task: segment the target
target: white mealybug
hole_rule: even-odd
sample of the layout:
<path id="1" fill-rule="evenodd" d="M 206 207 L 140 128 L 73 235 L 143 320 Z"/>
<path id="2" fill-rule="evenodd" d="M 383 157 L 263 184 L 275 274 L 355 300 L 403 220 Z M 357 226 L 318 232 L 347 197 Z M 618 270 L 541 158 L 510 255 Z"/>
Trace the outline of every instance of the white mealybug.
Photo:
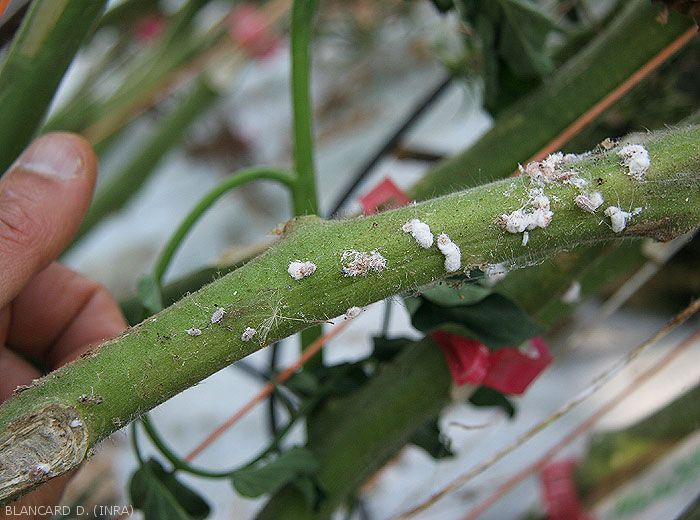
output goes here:
<path id="1" fill-rule="evenodd" d="M 485 281 L 487 285 L 492 286 L 496 285 L 499 281 L 503 280 L 507 276 L 508 270 L 504 263 L 499 263 L 497 264 L 491 264 L 487 266 L 484 272 L 485 277 Z"/>
<path id="2" fill-rule="evenodd" d="M 361 307 L 354 306 L 349 308 L 348 308 L 345 313 L 345 317 L 349 319 L 351 319 L 355 318 L 361 314 L 363 310 Z"/>
<path id="3" fill-rule="evenodd" d="M 538 228 L 545 228 L 550 224 L 554 214 L 550 208 L 550 198 L 544 194 L 541 188 L 530 189 L 529 198 L 525 206 L 514 211 L 509 214 L 501 214 L 495 221 L 501 228 L 510 233 L 521 233 Z M 527 244 L 528 238 L 523 237 L 523 245 Z"/>
<path id="4" fill-rule="evenodd" d="M 603 195 L 597 191 L 589 194 L 581 194 L 577 195 L 574 199 L 575 204 L 580 208 L 588 212 L 593 213 L 603 204 L 604 200 Z"/>
<path id="5" fill-rule="evenodd" d="M 309 261 L 302 261 L 296 260 L 289 263 L 288 270 L 287 270 L 290 276 L 295 280 L 300 280 L 311 275 L 316 271 L 317 267 L 313 262 Z"/>
<path id="6" fill-rule="evenodd" d="M 410 233 L 420 247 L 427 249 L 433 245 L 433 235 L 428 224 L 422 222 L 418 219 L 413 219 L 402 226 L 402 230 L 406 233 Z"/>
<path id="7" fill-rule="evenodd" d="M 446 272 L 454 272 L 460 269 L 461 265 L 461 255 L 460 248 L 450 239 L 448 235 L 443 233 L 438 236 L 437 245 L 439 249 L 445 257 L 444 265 Z"/>
<path id="8" fill-rule="evenodd" d="M 579 281 L 573 281 L 567 291 L 562 295 L 561 300 L 564 303 L 569 304 L 573 304 L 579 302 L 581 298 L 581 291 L 582 287 Z"/>
<path id="9" fill-rule="evenodd" d="M 69 422 L 69 427 L 72 428 L 79 428 L 83 426 L 83 422 L 79 419 L 75 418 Z"/>
<path id="10" fill-rule="evenodd" d="M 604 211 L 605 216 L 609 217 L 611 221 L 611 225 L 613 232 L 618 233 L 622 232 L 626 227 L 628 218 L 629 218 L 633 215 L 622 210 L 616 206 L 610 206 Z"/>
<path id="11" fill-rule="evenodd" d="M 644 146 L 637 144 L 628 144 L 623 147 L 617 153 L 622 159 L 623 164 L 628 168 L 628 174 L 637 180 L 644 180 L 645 175 L 651 164 L 649 153 Z"/>
<path id="12" fill-rule="evenodd" d="M 344 276 L 349 277 L 366 276 L 370 271 L 379 272 L 383 271 L 387 265 L 387 260 L 378 251 L 374 250 L 370 252 L 364 252 L 353 250 L 345 250 L 341 257 L 341 270 Z"/>
<path id="13" fill-rule="evenodd" d="M 254 337 L 257 332 L 257 330 L 253 328 L 249 327 L 247 327 L 244 331 L 241 336 L 241 340 L 245 342 L 249 341 Z"/>
<path id="14" fill-rule="evenodd" d="M 529 232 L 524 230 L 522 240 L 522 245 L 525 246 L 528 244 L 529 240 Z"/>
<path id="15" fill-rule="evenodd" d="M 189 336 L 196 337 L 201 335 L 202 333 L 201 329 L 197 328 L 189 328 L 191 329 L 187 329 L 186 332 Z"/>
<path id="16" fill-rule="evenodd" d="M 41 480 L 45 477 L 50 473 L 50 465 L 42 463 L 37 463 L 32 466 L 29 471 L 29 476 L 31 480 L 37 481 Z"/>
<path id="17" fill-rule="evenodd" d="M 223 308 L 219 307 L 218 306 L 211 316 L 210 320 L 212 324 L 215 324 L 220 322 L 223 318 L 225 314 L 225 310 Z"/>

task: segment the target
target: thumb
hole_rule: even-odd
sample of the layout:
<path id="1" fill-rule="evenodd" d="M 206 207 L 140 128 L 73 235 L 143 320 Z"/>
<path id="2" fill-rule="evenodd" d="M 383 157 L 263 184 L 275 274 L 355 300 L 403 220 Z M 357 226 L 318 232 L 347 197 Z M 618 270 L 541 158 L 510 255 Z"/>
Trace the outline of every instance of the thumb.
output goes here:
<path id="1" fill-rule="evenodd" d="M 65 133 L 51 133 L 38 138 L 17 160 L 0 182 L 0 308 L 13 299 L 34 274 L 44 268 L 59 255 L 68 244 L 77 230 L 90 202 L 96 174 L 97 161 L 89 143 L 77 135 Z"/>

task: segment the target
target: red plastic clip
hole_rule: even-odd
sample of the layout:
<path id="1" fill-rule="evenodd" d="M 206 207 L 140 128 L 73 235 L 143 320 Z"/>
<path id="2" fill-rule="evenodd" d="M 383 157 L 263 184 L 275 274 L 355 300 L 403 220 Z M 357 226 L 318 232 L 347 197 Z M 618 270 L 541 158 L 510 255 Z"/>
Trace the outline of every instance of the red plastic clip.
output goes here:
<path id="1" fill-rule="evenodd" d="M 571 459 L 554 462 L 546 466 L 542 472 L 541 477 L 544 507 L 548 520 L 593 520 L 593 516 L 583 510 L 574 482 L 574 473 L 576 461 Z"/>
<path id="2" fill-rule="evenodd" d="M 363 209 L 363 214 L 372 214 L 376 213 L 381 209 L 391 209 L 404 206 L 412 201 L 389 177 L 385 177 L 382 181 L 367 193 L 358 199 Z"/>
<path id="3" fill-rule="evenodd" d="M 483 344 L 475 340 L 447 332 L 437 331 L 431 335 L 441 348 L 445 356 L 454 381 L 459 385 L 470 383 L 486 386 L 510 395 L 521 395 L 553 360 L 545 341 L 540 337 L 531 338 L 526 351 L 513 347 L 502 348 L 492 352 Z"/>
<path id="4" fill-rule="evenodd" d="M 233 8 L 229 17 L 229 34 L 234 43 L 241 47 L 248 55 L 256 59 L 266 59 L 279 47 L 280 40 L 261 11 L 254 4 L 242 3 Z"/>

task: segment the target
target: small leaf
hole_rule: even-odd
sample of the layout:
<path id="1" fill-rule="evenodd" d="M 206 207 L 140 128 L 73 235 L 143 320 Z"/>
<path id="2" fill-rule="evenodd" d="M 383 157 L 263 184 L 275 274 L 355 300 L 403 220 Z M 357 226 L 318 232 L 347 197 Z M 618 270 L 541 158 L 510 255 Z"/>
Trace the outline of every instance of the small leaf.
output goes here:
<path id="1" fill-rule="evenodd" d="M 286 387 L 301 396 L 308 396 L 316 394 L 319 388 L 319 383 L 316 377 L 308 370 L 303 370 L 294 374 L 285 384 Z"/>
<path id="2" fill-rule="evenodd" d="M 303 496 L 308 509 L 315 512 L 325 495 L 313 478 L 306 476 L 302 476 L 294 480 L 292 484 Z"/>
<path id="3" fill-rule="evenodd" d="M 358 389 L 367 382 L 368 376 L 363 367 L 365 363 L 364 360 L 358 362 L 344 363 L 321 367 L 317 373 L 320 380 L 320 384 L 323 388 L 323 393 L 327 395 L 335 395 L 346 396 Z"/>
<path id="4" fill-rule="evenodd" d="M 491 348 L 500 348 L 506 346 L 516 346 L 529 339 L 542 333 L 541 329 L 529 318 L 528 314 L 510 300 L 499 294 L 491 294 L 476 304 L 457 307 L 443 307 L 425 300 L 412 318 L 414 328 L 426 333 L 440 329 L 476 339 Z"/>
<path id="5" fill-rule="evenodd" d="M 376 336 L 372 338 L 373 340 L 374 347 L 371 357 L 380 362 L 386 362 L 390 361 L 399 353 L 409 345 L 415 341 L 405 337 L 393 338 L 388 338 L 384 336 Z"/>
<path id="6" fill-rule="evenodd" d="M 454 8 L 454 4 L 453 0 L 432 0 L 432 2 L 438 11 L 442 13 L 448 12 L 450 10 Z"/>
<path id="7" fill-rule="evenodd" d="M 210 507 L 199 495 L 176 479 L 174 475 L 168 472 L 154 459 L 150 459 L 132 475 L 129 486 L 131 500 L 134 506 L 142 511 L 146 520 L 200 520 L 206 518 L 210 512 Z"/>
<path id="8" fill-rule="evenodd" d="M 493 389 L 481 386 L 469 399 L 469 402 L 473 405 L 479 407 L 499 407 L 507 414 L 509 418 L 513 418 L 516 413 L 516 407 L 510 399 L 501 393 Z"/>
<path id="9" fill-rule="evenodd" d="M 154 314 L 161 311 L 164 307 L 160 287 L 152 275 L 146 275 L 139 279 L 137 286 L 139 300 L 145 309 Z"/>
<path id="10" fill-rule="evenodd" d="M 433 458 L 437 460 L 441 459 L 454 457 L 454 453 L 451 449 L 451 440 L 441 432 L 437 419 L 434 419 L 425 424 L 414 433 L 409 442 L 423 449 Z"/>
<path id="11" fill-rule="evenodd" d="M 403 300 L 406 309 L 410 315 L 414 314 L 420 306 L 423 300 L 418 296 L 404 296 Z"/>
<path id="12" fill-rule="evenodd" d="M 453 287 L 446 284 L 441 284 L 426 290 L 422 291 L 422 296 L 427 300 L 431 302 L 442 306 L 449 307 L 460 306 L 474 304 L 482 300 L 491 294 L 491 290 L 481 285 L 471 284 L 463 284 L 457 287 Z"/>
<path id="13" fill-rule="evenodd" d="M 317 472 L 318 464 L 313 455 L 309 450 L 299 447 L 294 447 L 281 455 L 276 459 L 266 464 L 243 468 L 232 474 L 231 479 L 233 486 L 240 495 L 252 498 L 274 493 L 287 484 L 292 482 L 300 476 L 307 476 Z"/>

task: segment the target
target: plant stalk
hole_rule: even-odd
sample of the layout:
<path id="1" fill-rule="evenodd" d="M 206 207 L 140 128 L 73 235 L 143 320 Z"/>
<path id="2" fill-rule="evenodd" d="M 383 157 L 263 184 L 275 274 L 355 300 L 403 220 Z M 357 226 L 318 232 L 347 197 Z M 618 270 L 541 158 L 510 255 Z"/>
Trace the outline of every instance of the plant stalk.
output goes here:
<path id="1" fill-rule="evenodd" d="M 613 233 L 602 217 L 582 211 L 572 202 L 577 191 L 572 185 L 555 183 L 544 188 L 552 203 L 554 218 L 546 229 L 533 230 L 528 246 L 522 246 L 520 236 L 505 233 L 493 220 L 518 208 L 531 189 L 528 178 L 508 179 L 377 215 L 341 221 L 324 221 L 314 216 L 299 218 L 287 224 L 284 238 L 264 254 L 136 326 L 78 360 L 42 378 L 0 406 L 0 502 L 6 502 L 79 464 L 100 440 L 148 410 L 236 360 L 316 323 L 344 313 L 349 307 L 365 305 L 446 277 L 443 256 L 437 248 L 422 249 L 400 228 L 414 217 L 428 223 L 435 233 L 446 233 L 461 248 L 463 269 L 475 269 L 499 262 L 523 263 L 583 244 L 635 236 L 650 236 L 669 239 L 698 226 L 700 220 L 700 126 L 650 136 L 646 146 L 653 162 L 644 183 L 627 176 L 615 151 L 575 163 L 581 177 L 603 180 L 600 190 L 608 201 L 623 207 L 644 207 L 623 233 Z M 388 261 L 385 269 L 352 278 L 342 273 L 344 251 L 378 251 Z M 314 275 L 294 281 L 285 270 L 293 259 L 313 261 L 318 267 Z M 252 341 L 244 342 L 240 335 L 247 326 L 259 331 Z M 46 463 L 50 470 L 38 479 L 32 467 Z M 186 330 L 199 327 L 203 334 L 191 337 Z M 225 312 L 221 320 L 211 319 L 218 308 Z"/>

